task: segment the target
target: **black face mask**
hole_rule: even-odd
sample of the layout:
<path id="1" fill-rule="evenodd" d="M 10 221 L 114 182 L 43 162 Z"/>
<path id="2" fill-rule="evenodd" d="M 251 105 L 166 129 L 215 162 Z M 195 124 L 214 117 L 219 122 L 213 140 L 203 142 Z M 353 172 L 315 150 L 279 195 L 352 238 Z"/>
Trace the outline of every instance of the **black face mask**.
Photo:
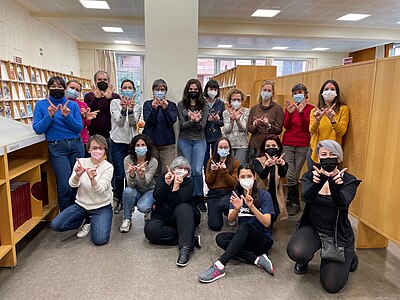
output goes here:
<path id="1" fill-rule="evenodd" d="M 266 152 L 269 156 L 273 157 L 271 156 L 276 156 L 278 152 L 279 149 L 275 148 L 267 148 L 266 150 L 265 148 L 265 154 Z"/>
<path id="2" fill-rule="evenodd" d="M 104 81 L 101 81 L 97 83 L 97 87 L 100 89 L 98 90 L 105 91 L 108 89 L 108 83 Z"/>
<path id="3" fill-rule="evenodd" d="M 323 169 L 328 172 L 331 172 L 339 165 L 338 158 L 321 158 L 320 160 L 320 164 Z"/>
<path id="4" fill-rule="evenodd" d="M 64 97 L 65 93 L 64 89 L 49 89 L 49 92 L 50 96 L 56 99 L 60 99 Z"/>
<path id="5" fill-rule="evenodd" d="M 192 99 L 197 99 L 199 95 L 199 92 L 191 91 L 192 92 L 188 92 L 189 97 Z"/>

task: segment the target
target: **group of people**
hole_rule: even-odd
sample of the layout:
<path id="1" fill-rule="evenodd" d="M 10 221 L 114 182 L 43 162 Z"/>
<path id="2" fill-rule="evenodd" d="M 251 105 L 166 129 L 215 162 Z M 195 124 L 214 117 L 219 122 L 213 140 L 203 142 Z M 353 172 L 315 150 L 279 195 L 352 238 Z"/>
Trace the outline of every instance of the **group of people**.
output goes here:
<path id="1" fill-rule="evenodd" d="M 215 243 L 225 251 L 207 270 L 199 274 L 199 281 L 207 284 L 225 276 L 225 267 L 232 258 L 239 258 L 274 275 L 274 267 L 267 254 L 273 244 L 272 232 L 274 222 L 296 215 L 301 211 L 300 198 L 305 202 L 303 214 L 287 246 L 288 256 L 295 262 L 294 273 L 304 274 L 316 251 L 321 250 L 320 278 L 324 289 L 333 293 L 339 291 L 347 282 L 349 272 L 357 269 L 358 259 L 354 249 L 354 236 L 348 217 L 348 208 L 355 194 L 360 181 L 338 166 L 343 160 L 341 143 L 349 122 L 349 110 L 341 98 L 338 83 L 329 79 L 321 86 L 317 107 L 308 103 L 308 89 L 301 83 L 291 89 L 293 101 L 285 100 L 285 110 L 275 102 L 274 82 L 266 80 L 261 84 L 257 104 L 251 109 L 244 107 L 245 93 L 239 89 L 233 88 L 227 93 L 225 102 L 219 98 L 219 83 L 210 79 L 203 89 L 199 80 L 191 79 L 186 83 L 181 101 L 176 104 L 167 98 L 168 86 L 163 79 L 156 79 L 152 86 L 153 98 L 144 102 L 143 109 L 137 100 L 134 82 L 128 79 L 122 82 L 119 95 L 115 93 L 107 72 L 99 71 L 94 76 L 92 91 L 84 95 L 84 101 L 78 100 L 82 86 L 76 79 L 65 83 L 61 77 L 52 77 L 48 82 L 49 98 L 38 102 L 34 110 L 33 128 L 36 133 L 46 135 L 51 163 L 57 179 L 57 191 L 60 213 L 50 224 L 54 231 L 78 230 L 77 237 L 84 237 L 90 233 L 93 244 L 102 245 L 109 241 L 113 214 L 123 213 L 120 231 L 125 234 L 131 230 L 134 207 L 145 216 L 144 234 L 152 244 L 179 245 L 178 266 L 186 266 L 195 247 L 201 248 L 200 235 L 195 233 L 201 219 L 201 212 L 207 212 L 208 228 L 213 231 L 219 231 L 223 228 L 225 216 L 229 225 L 237 226 L 236 232 L 224 232 L 217 234 Z M 136 125 L 142 115 L 145 124 L 142 134 L 137 132 Z M 300 173 L 307 160 L 308 171 L 302 176 L 300 197 Z M 174 124 L 179 121 L 178 142 L 175 138 Z M 284 195 L 283 180 L 286 176 L 288 195 Z M 209 189 L 204 197 L 204 181 Z M 176 156 L 175 145 L 182 156 Z M 279 136 L 285 128 L 281 141 Z"/>

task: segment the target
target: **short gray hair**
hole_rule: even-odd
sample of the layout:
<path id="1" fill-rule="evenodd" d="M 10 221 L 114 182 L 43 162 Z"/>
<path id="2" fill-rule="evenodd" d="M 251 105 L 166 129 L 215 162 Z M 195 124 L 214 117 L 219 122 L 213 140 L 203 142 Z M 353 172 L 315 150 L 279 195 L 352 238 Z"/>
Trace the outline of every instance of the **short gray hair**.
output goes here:
<path id="1" fill-rule="evenodd" d="M 188 172 L 187 177 L 190 177 L 191 175 L 191 168 L 188 160 L 183 156 L 178 156 L 180 157 L 175 158 L 171 164 L 170 167 L 171 171 L 173 172 L 175 168 L 179 167 L 183 168 L 188 169 Z"/>
<path id="2" fill-rule="evenodd" d="M 341 160 L 339 161 L 343 161 L 343 151 L 341 146 L 340 145 L 340 144 L 333 140 L 324 140 L 317 143 L 316 152 L 318 156 L 321 148 L 325 148 L 329 150 Z"/>
<path id="3" fill-rule="evenodd" d="M 164 87 L 167 92 L 168 90 L 167 83 L 162 79 L 157 79 L 153 82 L 152 87 L 153 92 L 156 88 L 163 87 Z"/>

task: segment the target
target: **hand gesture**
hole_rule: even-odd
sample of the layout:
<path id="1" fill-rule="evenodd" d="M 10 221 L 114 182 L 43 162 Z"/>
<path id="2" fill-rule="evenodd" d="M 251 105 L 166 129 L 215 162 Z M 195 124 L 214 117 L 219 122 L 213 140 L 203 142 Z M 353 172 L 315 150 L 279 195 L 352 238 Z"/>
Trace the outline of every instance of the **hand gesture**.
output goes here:
<path id="1" fill-rule="evenodd" d="M 317 121 L 319 122 L 325 113 L 327 109 L 321 110 L 320 110 L 317 108 L 315 108 L 314 115 Z"/>
<path id="2" fill-rule="evenodd" d="M 259 126 L 262 121 L 261 118 L 258 118 L 254 116 L 253 119 L 253 126 L 255 127 Z"/>
<path id="3" fill-rule="evenodd" d="M 276 161 L 276 157 L 270 157 L 266 152 L 265 154 L 267 158 L 266 162 L 265 163 L 266 166 L 271 167 L 274 165 Z"/>
<path id="4" fill-rule="evenodd" d="M 263 117 L 262 116 L 261 120 L 264 125 L 269 125 L 269 121 L 267 117 L 267 116 Z"/>
<path id="5" fill-rule="evenodd" d="M 159 105 L 159 101 L 155 99 L 152 101 L 152 108 L 156 110 L 157 110 L 157 109 Z"/>
<path id="6" fill-rule="evenodd" d="M 96 173 L 97 166 L 94 168 L 86 168 L 85 170 L 88 175 L 91 181 L 92 180 L 97 176 L 97 171 Z"/>
<path id="7" fill-rule="evenodd" d="M 343 175 L 348 169 L 349 168 L 345 168 L 341 170 L 331 179 L 333 180 L 335 184 L 339 185 L 343 184 Z"/>
<path id="8" fill-rule="evenodd" d="M 327 117 L 328 117 L 331 122 L 335 121 L 334 120 L 334 117 L 336 113 L 335 114 L 334 108 L 336 105 L 336 103 L 334 103 L 329 109 L 325 109 L 325 113 Z"/>
<path id="9" fill-rule="evenodd" d="M 219 164 L 220 169 L 222 169 L 222 170 L 227 168 L 225 163 L 226 159 L 223 159 Z"/>
<path id="10" fill-rule="evenodd" d="M 61 114 L 65 117 L 69 115 L 70 111 L 70 110 L 67 105 L 68 105 L 69 101 L 68 99 L 63 107 L 61 104 L 59 104 L 61 112 Z"/>
<path id="11" fill-rule="evenodd" d="M 109 84 L 109 85 L 106 91 L 105 92 L 101 92 L 103 96 L 107 99 L 111 99 L 112 97 L 112 93 L 114 92 L 114 88 L 112 84 Z"/>
<path id="12" fill-rule="evenodd" d="M 172 191 L 176 191 L 179 190 L 180 186 L 180 185 L 183 181 L 183 177 L 178 175 L 175 175 L 173 187 Z"/>
<path id="13" fill-rule="evenodd" d="M 235 120 L 236 118 L 236 114 L 234 109 L 233 108 L 229 108 L 228 111 L 230 120 Z"/>
<path id="14" fill-rule="evenodd" d="M 195 112 L 194 112 L 189 109 L 188 110 L 188 116 L 193 122 L 195 118 Z"/>
<path id="15" fill-rule="evenodd" d="M 287 110 L 290 114 L 294 113 L 295 109 L 296 111 L 296 106 L 293 102 L 292 104 L 288 98 L 287 100 L 286 98 L 285 103 Z"/>
<path id="16" fill-rule="evenodd" d="M 318 184 L 319 182 L 320 184 L 321 178 L 320 180 L 320 175 L 325 173 L 325 172 L 322 168 L 320 169 L 314 165 L 313 168 L 314 170 L 312 171 L 313 175 L 313 182 Z"/>
<path id="17" fill-rule="evenodd" d="M 243 110 L 242 109 L 238 109 L 240 110 L 237 110 L 235 114 L 235 118 L 236 120 L 240 120 L 240 118 L 241 118 L 243 114 Z"/>
<path id="18" fill-rule="evenodd" d="M 85 171 L 85 169 L 78 158 L 76 159 L 77 163 L 74 169 L 75 173 L 79 176 L 81 176 Z"/>
<path id="19" fill-rule="evenodd" d="M 100 111 L 98 110 L 91 112 L 91 110 L 89 107 L 86 111 L 86 120 L 91 120 L 96 118 L 97 117 L 97 113 Z"/>
<path id="20" fill-rule="evenodd" d="M 214 115 L 211 113 L 209 113 L 208 117 L 208 121 L 211 121 L 209 122 L 214 121 Z"/>
<path id="21" fill-rule="evenodd" d="M 54 115 L 60 107 L 61 106 L 57 106 L 57 107 L 53 105 L 51 101 L 48 98 L 49 105 L 48 109 L 48 113 L 50 117 L 53 117 Z"/>
<path id="22" fill-rule="evenodd" d="M 167 166 L 167 168 L 168 172 L 165 175 L 165 182 L 168 184 L 166 185 L 170 185 L 174 179 L 175 176 L 171 171 L 169 166 Z"/>
<path id="23" fill-rule="evenodd" d="M 139 177 L 144 178 L 146 169 L 146 164 L 149 162 L 147 161 L 146 161 L 142 164 L 137 165 L 137 169 L 138 171 Z"/>
<path id="24" fill-rule="evenodd" d="M 219 165 L 217 164 L 212 160 L 211 159 L 211 163 L 210 167 L 212 171 L 215 171 L 219 169 Z"/>
<path id="25" fill-rule="evenodd" d="M 246 196 L 244 196 L 242 195 L 241 197 L 244 201 L 246 205 L 250 208 L 252 208 L 254 204 L 253 201 L 254 201 L 252 197 L 248 191 L 247 192 Z"/>
<path id="26" fill-rule="evenodd" d="M 92 84 L 91 89 L 93 93 L 95 98 L 101 98 L 102 95 L 100 90 L 98 89 L 97 85 L 93 85 Z"/>
<path id="27" fill-rule="evenodd" d="M 297 105 L 297 109 L 299 113 L 302 113 L 304 109 L 308 103 L 308 101 L 309 100 L 305 99 Z"/>
<path id="28" fill-rule="evenodd" d="M 130 98 L 127 102 L 128 111 L 129 110 L 131 111 L 134 110 L 134 105 L 135 107 L 136 103 L 133 97 L 131 100 Z"/>
<path id="29" fill-rule="evenodd" d="M 285 154 L 286 153 L 282 153 L 282 155 L 280 157 L 275 160 L 275 164 L 283 166 L 285 165 L 285 160 L 283 158 Z"/>
<path id="30" fill-rule="evenodd" d="M 126 164 L 128 166 L 128 170 L 127 170 L 129 173 L 131 177 L 134 177 L 135 176 L 135 172 L 137 169 L 137 167 L 128 163 L 127 161 Z"/>
<path id="31" fill-rule="evenodd" d="M 80 111 L 81 113 L 82 118 L 85 118 L 86 120 L 87 109 L 83 107 L 82 107 Z"/>
<path id="32" fill-rule="evenodd" d="M 230 203 L 232 203 L 232 204 L 236 210 L 240 210 L 240 209 L 243 205 L 243 199 L 239 197 L 238 196 L 233 190 L 231 197 L 230 198 Z"/>
<path id="33" fill-rule="evenodd" d="M 123 111 L 126 111 L 127 110 L 128 102 L 127 98 L 126 97 L 122 97 L 124 98 L 120 99 L 120 104 L 122 108 Z"/>
<path id="34" fill-rule="evenodd" d="M 200 122 L 201 118 L 202 110 L 198 111 L 195 111 L 195 120 L 193 121 L 197 122 Z"/>
<path id="35" fill-rule="evenodd" d="M 160 100 L 160 104 L 159 105 L 163 108 L 161 109 L 166 109 L 168 106 L 168 101 L 165 99 L 161 100 L 163 101 Z"/>

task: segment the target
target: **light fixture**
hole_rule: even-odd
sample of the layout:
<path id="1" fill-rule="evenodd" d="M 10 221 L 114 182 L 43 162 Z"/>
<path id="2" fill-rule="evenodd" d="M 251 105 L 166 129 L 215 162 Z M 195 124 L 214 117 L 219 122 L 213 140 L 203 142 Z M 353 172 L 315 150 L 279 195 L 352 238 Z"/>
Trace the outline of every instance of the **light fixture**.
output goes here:
<path id="1" fill-rule="evenodd" d="M 400 21 L 396 23 L 396 24 L 400 24 Z"/>
<path id="2" fill-rule="evenodd" d="M 271 50 L 285 50 L 289 48 L 290 47 L 278 46 L 273 46 L 275 47 L 271 48 Z"/>
<path id="3" fill-rule="evenodd" d="M 347 14 L 337 19 L 337 20 L 344 21 L 359 21 L 368 17 L 370 17 L 370 15 L 366 14 Z"/>
<path id="4" fill-rule="evenodd" d="M 122 33 L 123 31 L 124 30 L 120 27 L 102 27 L 103 31 L 107 32 L 118 33 Z"/>
<path id="5" fill-rule="evenodd" d="M 84 0 L 79 0 L 80 4 L 86 8 L 93 9 L 111 9 L 106 1 L 102 1 Z"/>
<path id="6" fill-rule="evenodd" d="M 231 48 L 234 46 L 232 45 L 221 44 L 216 47 L 220 48 Z"/>
<path id="7" fill-rule="evenodd" d="M 258 9 L 250 16 L 257 17 L 274 17 L 282 11 L 279 10 L 274 10 L 262 9 Z"/>
<path id="8" fill-rule="evenodd" d="M 311 51 L 325 51 L 331 49 L 329 48 L 318 47 L 311 49 Z"/>
<path id="9" fill-rule="evenodd" d="M 118 41 L 114 41 L 114 43 L 119 44 L 131 44 L 131 42 L 127 40 L 116 40 Z"/>

